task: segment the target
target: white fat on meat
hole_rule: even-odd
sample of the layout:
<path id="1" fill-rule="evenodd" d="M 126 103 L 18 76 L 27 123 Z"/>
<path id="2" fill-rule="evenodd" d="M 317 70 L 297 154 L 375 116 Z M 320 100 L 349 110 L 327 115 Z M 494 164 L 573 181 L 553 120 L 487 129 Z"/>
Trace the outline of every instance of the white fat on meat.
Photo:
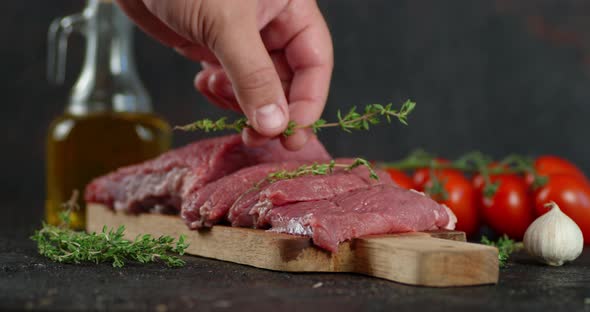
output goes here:
<path id="1" fill-rule="evenodd" d="M 449 221 L 448 222 L 443 228 L 447 230 L 454 230 L 456 226 L 457 218 L 456 216 L 451 209 L 447 206 L 443 204 L 442 206 L 444 207 L 449 217 Z"/>
<path id="2" fill-rule="evenodd" d="M 313 217 L 313 213 L 309 213 L 301 217 L 289 218 L 288 222 L 284 222 L 284 218 L 279 218 L 278 223 L 283 225 L 281 226 L 276 226 L 266 231 L 268 232 L 285 233 L 295 235 L 299 235 L 313 237 L 313 229 L 309 224 L 309 220 Z"/>

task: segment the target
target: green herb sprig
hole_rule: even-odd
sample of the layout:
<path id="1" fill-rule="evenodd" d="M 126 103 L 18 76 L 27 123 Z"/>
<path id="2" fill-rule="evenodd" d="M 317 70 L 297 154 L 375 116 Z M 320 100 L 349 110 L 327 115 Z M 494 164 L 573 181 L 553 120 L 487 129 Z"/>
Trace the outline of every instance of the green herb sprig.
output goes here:
<path id="1" fill-rule="evenodd" d="M 505 266 L 508 259 L 512 253 L 523 248 L 522 243 L 518 243 L 511 239 L 505 234 L 496 241 L 496 242 L 489 240 L 486 236 L 482 236 L 481 243 L 487 245 L 495 247 L 498 249 L 498 256 L 500 267 Z"/>
<path id="2" fill-rule="evenodd" d="M 331 127 L 338 127 L 347 132 L 351 132 L 354 130 L 369 130 L 371 125 L 375 125 L 380 123 L 384 116 L 386 123 L 391 123 L 392 118 L 397 118 L 402 124 L 407 125 L 407 119 L 410 113 L 414 110 L 416 103 L 409 100 L 405 101 L 399 110 L 394 109 L 392 102 L 386 105 L 378 104 L 371 104 L 366 106 L 362 112 L 357 112 L 356 106 L 351 108 L 344 116 L 339 109 L 337 113 L 338 122 L 329 122 L 323 119 L 320 119 L 310 125 L 299 125 L 291 120 L 282 135 L 287 136 L 293 135 L 296 129 L 310 128 L 315 133 L 319 132 L 321 129 Z M 246 118 L 241 118 L 237 119 L 232 122 L 228 122 L 227 117 L 223 117 L 216 120 L 204 119 L 182 126 L 176 126 L 174 130 L 191 131 L 201 131 L 208 132 L 230 130 L 241 132 L 244 128 L 251 127 Z"/>
<path id="3" fill-rule="evenodd" d="M 227 130 L 232 130 L 237 132 L 241 132 L 245 127 L 250 127 L 246 118 L 241 118 L 237 119 L 232 122 L 228 123 L 228 117 L 222 117 L 216 120 L 206 119 L 199 120 L 190 124 L 182 126 L 177 126 L 173 129 L 177 130 L 188 131 L 203 131 L 207 133 L 211 132 Z"/>
<path id="4" fill-rule="evenodd" d="M 338 164 L 333 160 L 328 163 L 314 163 L 310 165 L 303 165 L 294 170 L 282 170 L 270 173 L 264 181 L 271 183 L 281 180 L 290 179 L 307 175 L 324 175 L 331 174 L 335 168 L 343 168 L 344 171 L 350 171 L 358 167 L 363 166 L 367 168 L 369 172 L 369 177 L 378 181 L 379 177 L 374 170 L 371 165 L 367 160 L 360 158 L 356 158 L 352 164 Z"/>
<path id="5" fill-rule="evenodd" d="M 125 227 L 121 226 L 116 230 L 104 226 L 100 233 L 88 233 L 75 231 L 69 228 L 70 216 L 71 211 L 78 208 L 77 201 L 78 194 L 76 190 L 69 201 L 63 205 L 67 208 L 60 215 L 62 223 L 58 226 L 51 225 L 44 223 L 41 229 L 36 231 L 31 239 L 36 242 L 39 253 L 53 261 L 63 263 L 76 263 L 89 262 L 94 263 L 111 262 L 113 267 L 121 268 L 128 262 L 146 263 L 157 262 L 162 262 L 171 267 L 183 266 L 185 262 L 176 255 L 183 255 L 188 246 L 182 234 L 174 244 L 174 239 L 168 235 L 155 238 L 148 234 L 137 236 L 134 241 L 125 240 L 124 235 Z"/>

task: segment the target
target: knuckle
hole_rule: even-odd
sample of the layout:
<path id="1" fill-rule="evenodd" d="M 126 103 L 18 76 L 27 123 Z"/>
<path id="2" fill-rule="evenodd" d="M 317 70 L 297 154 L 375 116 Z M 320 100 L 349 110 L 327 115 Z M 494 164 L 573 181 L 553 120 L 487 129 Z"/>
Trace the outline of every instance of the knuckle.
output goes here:
<path id="1" fill-rule="evenodd" d="M 171 1 L 149 0 L 142 0 L 147 9 L 165 23 L 176 32 L 190 41 L 198 43 L 202 43 L 204 27 L 202 27 L 207 18 L 203 9 L 204 0 L 183 0 Z"/>
<path id="2" fill-rule="evenodd" d="M 183 10 L 183 15 L 185 31 L 191 40 L 198 43 L 202 43 L 204 38 L 203 33 L 204 30 L 203 25 L 206 18 L 202 13 L 202 1 L 186 1 L 185 6 Z"/>
<path id="3" fill-rule="evenodd" d="M 210 49 L 215 50 L 218 41 L 224 36 L 240 27 L 240 24 L 252 18 L 252 8 L 256 8 L 247 1 L 240 1 L 202 0 L 199 17 L 192 19 L 199 22 L 196 28 L 200 29 L 200 32 L 203 44 L 207 45 Z"/>

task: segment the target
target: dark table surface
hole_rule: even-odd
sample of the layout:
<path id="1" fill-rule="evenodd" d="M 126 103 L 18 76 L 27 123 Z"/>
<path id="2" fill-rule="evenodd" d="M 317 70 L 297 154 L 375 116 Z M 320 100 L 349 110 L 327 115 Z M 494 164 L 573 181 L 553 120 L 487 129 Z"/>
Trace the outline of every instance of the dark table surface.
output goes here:
<path id="1" fill-rule="evenodd" d="M 186 256 L 186 267 L 173 269 L 160 265 L 129 265 L 121 269 L 116 269 L 107 264 L 95 265 L 72 265 L 52 263 L 37 254 L 34 243 L 27 238 L 35 226 L 13 226 L 0 229 L 0 309 L 83 310 L 133 310 L 166 311 L 191 309 L 200 311 L 245 310 L 330 310 L 382 310 L 401 311 L 455 310 L 524 311 L 553 310 L 590 311 L 590 248 L 586 248 L 582 256 L 572 263 L 561 267 L 549 267 L 537 264 L 524 253 L 515 254 L 500 274 L 500 282 L 496 285 L 440 289 L 409 286 L 374 278 L 351 274 L 298 274 L 275 272 L 208 259 Z"/>

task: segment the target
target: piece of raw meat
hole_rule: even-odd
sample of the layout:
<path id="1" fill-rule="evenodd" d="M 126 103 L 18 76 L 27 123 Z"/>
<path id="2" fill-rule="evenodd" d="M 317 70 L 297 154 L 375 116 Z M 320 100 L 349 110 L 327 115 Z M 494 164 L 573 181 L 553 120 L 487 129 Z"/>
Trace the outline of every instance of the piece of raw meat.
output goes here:
<path id="1" fill-rule="evenodd" d="M 389 185 L 377 185 L 339 195 L 328 200 L 323 200 L 302 202 L 281 206 L 268 211 L 267 217 L 271 227 L 270 231 L 307 236 L 311 237 L 315 245 L 332 252 L 337 251 L 339 243 L 350 239 L 368 235 L 444 229 L 453 230 L 457 219 L 450 209 L 438 203 L 421 193 Z"/>
<path id="2" fill-rule="evenodd" d="M 330 156 L 319 141 L 313 136 L 300 151 L 291 152 L 284 149 L 278 140 L 273 140 L 258 148 L 245 147 L 239 134 L 202 140 L 168 152 L 154 159 L 138 164 L 121 168 L 107 175 L 97 178 L 87 186 L 85 194 L 85 201 L 104 204 L 116 210 L 132 213 L 137 213 L 150 210 L 179 212 L 183 200 L 187 195 L 197 191 L 206 184 L 235 171 L 241 168 L 262 163 L 279 162 L 289 160 L 311 161 L 320 160 L 329 160 Z"/>
<path id="3" fill-rule="evenodd" d="M 257 183 L 263 182 L 269 173 L 281 170 L 293 170 L 305 163 L 298 161 L 287 161 L 280 163 L 272 163 L 256 165 L 242 169 L 208 184 L 197 191 L 187 195 L 183 200 L 181 214 L 187 225 L 192 229 L 197 229 L 203 227 L 209 227 L 221 221 L 226 215 L 229 209 L 238 198 L 254 188 Z"/>
<path id="4" fill-rule="evenodd" d="M 277 181 L 271 184 L 261 187 L 259 191 L 241 197 L 231 208 L 228 215 L 228 220 L 235 226 L 263 228 L 269 226 L 265 214 L 274 207 L 296 202 L 302 202 L 329 199 L 337 195 L 372 185 L 387 184 L 393 185 L 392 181 L 385 171 L 376 170 L 379 180 L 371 179 L 367 167 L 361 166 L 348 172 L 339 167 L 330 175 L 310 175 L 297 178 Z M 337 164 L 351 164 L 354 159 L 335 159 Z"/>

